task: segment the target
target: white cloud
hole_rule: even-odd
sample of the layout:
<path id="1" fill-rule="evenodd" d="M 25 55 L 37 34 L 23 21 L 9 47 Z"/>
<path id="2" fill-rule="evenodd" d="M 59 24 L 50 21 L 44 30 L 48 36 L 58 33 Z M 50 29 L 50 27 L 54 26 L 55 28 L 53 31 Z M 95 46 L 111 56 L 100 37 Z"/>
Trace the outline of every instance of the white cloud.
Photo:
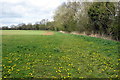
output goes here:
<path id="1" fill-rule="evenodd" d="M 3 11 L 1 12 L 0 13 L 0 25 L 4 25 L 17 24 L 25 22 L 23 23 L 29 23 L 29 22 L 33 23 L 37 21 L 41 21 L 39 20 L 46 18 L 44 19 L 48 19 L 51 20 L 53 15 L 54 10 L 63 2 L 67 0 L 0 0 L 0 11 Z"/>
<path id="2" fill-rule="evenodd" d="M 18 3 L 23 1 L 25 0 L 0 0 L 0 2 L 4 2 L 11 3 Z"/>

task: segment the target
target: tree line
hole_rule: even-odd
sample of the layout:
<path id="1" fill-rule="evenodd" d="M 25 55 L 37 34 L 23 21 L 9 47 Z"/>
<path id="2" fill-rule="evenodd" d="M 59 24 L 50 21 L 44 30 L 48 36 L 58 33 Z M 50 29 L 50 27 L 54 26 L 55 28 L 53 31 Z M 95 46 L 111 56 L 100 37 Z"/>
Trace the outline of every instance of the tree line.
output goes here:
<path id="1" fill-rule="evenodd" d="M 27 24 L 27 25 L 23 23 L 16 26 L 11 26 L 10 28 L 6 27 L 2 27 L 2 29 L 8 29 L 25 30 L 45 30 L 64 31 L 71 32 L 76 31 L 80 33 L 84 32 L 85 33 L 89 35 L 90 34 L 95 34 L 111 36 L 113 38 L 111 39 L 118 40 L 119 42 L 120 38 L 120 2 L 87 2 L 73 1 L 69 1 L 60 5 L 57 9 L 54 14 L 54 19 L 53 21 L 49 21 L 45 19 L 41 20 L 41 21 L 36 23 L 32 25 L 33 24 Z"/>
<path id="2" fill-rule="evenodd" d="M 55 24 L 55 25 L 58 29 L 59 30 L 69 31 L 67 32 L 75 31 L 84 32 L 89 35 L 90 34 L 96 34 L 103 35 L 107 36 L 105 35 L 112 37 L 112 39 L 119 40 L 120 40 L 120 2 L 69 2 L 65 3 L 60 6 L 59 7 L 56 11 L 54 18 Z"/>
<path id="3" fill-rule="evenodd" d="M 3 30 L 53 30 L 52 27 L 53 23 L 52 25 L 53 22 L 52 21 L 48 21 L 48 19 L 42 19 L 41 21 L 37 22 L 34 24 L 30 23 L 26 24 L 25 23 L 21 23 L 17 25 L 11 25 L 10 27 L 6 26 L 2 26 L 0 29 Z"/>

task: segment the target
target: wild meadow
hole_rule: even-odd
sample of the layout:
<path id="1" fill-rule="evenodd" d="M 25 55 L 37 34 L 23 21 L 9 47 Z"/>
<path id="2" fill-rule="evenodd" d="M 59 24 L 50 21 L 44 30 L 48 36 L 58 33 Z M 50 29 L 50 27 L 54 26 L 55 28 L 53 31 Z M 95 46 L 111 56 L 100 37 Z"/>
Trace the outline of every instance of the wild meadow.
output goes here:
<path id="1" fill-rule="evenodd" d="M 2 77 L 5 78 L 117 78 L 118 76 L 119 69 L 118 67 L 120 59 L 119 60 L 118 44 L 120 44 L 120 42 L 91 37 L 81 35 L 65 34 L 59 32 L 55 32 L 51 31 L 55 34 L 49 35 L 40 35 L 47 32 L 47 31 L 22 30 L 16 31 L 18 30 L 3 30 L 2 33 L 3 33 L 2 38 Z M 18 35 L 19 33 L 24 35 Z"/>

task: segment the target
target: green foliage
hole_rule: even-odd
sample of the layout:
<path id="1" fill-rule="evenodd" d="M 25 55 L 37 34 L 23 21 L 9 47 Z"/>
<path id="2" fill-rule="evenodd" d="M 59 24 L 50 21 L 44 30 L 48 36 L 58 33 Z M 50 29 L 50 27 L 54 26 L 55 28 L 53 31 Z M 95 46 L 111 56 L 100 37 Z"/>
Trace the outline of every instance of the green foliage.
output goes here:
<path id="1" fill-rule="evenodd" d="M 25 35 L 10 35 L 10 34 L 2 36 L 2 42 L 3 52 L 2 59 L 3 71 L 2 76 L 5 78 L 25 78 L 25 79 L 33 77 L 34 78 L 114 78 L 118 77 L 118 73 L 119 71 L 117 67 L 119 63 L 118 62 L 119 53 L 118 50 L 118 45 L 117 45 L 119 42 L 90 37 L 77 35 L 69 34 L 63 34 L 58 32 L 54 32 L 54 35 L 44 36 L 45 35 L 40 35 L 41 33 L 45 33 L 45 31 L 25 31 L 19 30 Z M 18 34 L 20 32 L 14 31 L 4 31 L 3 29 L 3 33 L 9 33 L 14 34 L 14 33 Z M 26 35 L 28 34 L 35 33 L 37 34 L 33 35 Z"/>
<path id="2" fill-rule="evenodd" d="M 55 27 L 59 28 L 61 30 L 68 31 L 69 32 L 77 30 L 77 20 L 75 19 L 76 15 L 76 14 L 78 11 L 79 7 L 77 7 L 81 5 L 77 2 L 67 2 L 69 3 L 64 3 L 60 6 L 59 7 L 56 11 L 55 15 L 54 16 L 55 23 Z"/>
<path id="3" fill-rule="evenodd" d="M 120 39 L 120 35 L 119 37 L 120 31 L 119 20 L 120 22 L 119 15 L 120 11 L 119 4 L 117 1 L 116 3 L 110 2 L 95 2 L 97 3 L 93 3 L 89 9 L 88 11 L 88 15 L 90 18 L 90 24 L 91 24 L 89 28 L 90 31 L 94 31 L 94 33 L 99 33 L 97 34 L 103 35 L 101 34 L 112 36 L 112 39 L 117 40 L 119 41 Z M 116 4 L 118 5 L 115 5 Z"/>
<path id="4" fill-rule="evenodd" d="M 93 24 L 91 28 L 91 30 L 94 30 L 92 31 L 97 32 L 109 34 L 108 31 L 109 28 L 112 20 L 115 18 L 113 18 L 115 15 L 115 7 L 113 3 L 105 2 L 95 2 L 97 3 L 93 3 L 93 4 L 90 8 L 88 12 L 89 18 L 90 16 L 91 24 Z"/>
<path id="5" fill-rule="evenodd" d="M 111 26 L 111 32 L 114 39 L 120 41 L 120 2 L 117 2 L 116 5 L 116 15 L 114 20 Z"/>
<path id="6" fill-rule="evenodd" d="M 91 3 L 83 2 L 79 3 L 81 2 L 68 2 L 66 3 L 65 3 L 60 6 L 59 7 L 56 11 L 54 18 L 55 23 L 54 25 L 57 29 L 65 31 L 70 31 L 68 32 L 74 31 L 85 32 L 87 34 L 97 34 L 111 37 L 112 35 L 112 39 L 117 40 L 119 40 L 120 39 L 119 34 L 120 30 L 119 32 L 119 23 L 118 23 L 120 20 L 118 19 L 119 17 L 120 8 L 115 5 L 117 3 L 109 2 L 95 2 Z M 118 11 L 118 12 L 116 11 L 117 9 Z M 117 13 L 117 17 L 116 15 Z"/>

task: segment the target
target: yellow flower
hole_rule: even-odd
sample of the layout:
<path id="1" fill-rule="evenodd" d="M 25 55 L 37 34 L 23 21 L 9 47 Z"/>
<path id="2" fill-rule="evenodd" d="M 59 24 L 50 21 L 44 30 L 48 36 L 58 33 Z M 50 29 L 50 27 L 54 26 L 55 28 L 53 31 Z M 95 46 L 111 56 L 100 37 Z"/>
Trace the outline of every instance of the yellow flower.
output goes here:
<path id="1" fill-rule="evenodd" d="M 6 68 L 5 66 L 4 68 Z"/>
<path id="2" fill-rule="evenodd" d="M 71 76 L 66 76 L 69 78 Z"/>
<path id="3" fill-rule="evenodd" d="M 77 69 L 80 70 L 80 68 Z"/>
<path id="4" fill-rule="evenodd" d="M 118 77 L 118 75 L 115 76 Z"/>
<path id="5" fill-rule="evenodd" d="M 101 70 L 104 71 L 104 69 Z"/>
<path id="6" fill-rule="evenodd" d="M 4 78 L 7 78 L 5 75 Z"/>
<path id="7" fill-rule="evenodd" d="M 11 67 L 11 68 L 13 72 L 13 67 Z"/>
<path id="8" fill-rule="evenodd" d="M 17 71 L 20 71 L 18 68 Z"/>
<path id="9" fill-rule="evenodd" d="M 29 64 L 31 63 L 26 63 Z"/>
<path id="10" fill-rule="evenodd" d="M 8 59 L 8 57 L 3 57 L 6 59 Z"/>
<path id="11" fill-rule="evenodd" d="M 31 75 L 32 75 L 32 73 L 28 73 Z"/>
<path id="12" fill-rule="evenodd" d="M 64 67 L 59 67 L 62 69 Z"/>
<path id="13" fill-rule="evenodd" d="M 71 75 L 71 73 L 68 73 L 68 75 Z"/>
<path id="14" fill-rule="evenodd" d="M 61 72 L 59 69 L 58 72 Z"/>
<path id="15" fill-rule="evenodd" d="M 68 64 L 69 67 L 71 64 Z"/>
<path id="16" fill-rule="evenodd" d="M 83 77 L 78 77 L 81 78 L 85 78 Z"/>
<path id="17" fill-rule="evenodd" d="M 51 57 L 51 56 L 52 55 L 48 56 Z"/>
<path id="18" fill-rule="evenodd" d="M 67 70 L 69 70 L 68 68 Z"/>
<path id="19" fill-rule="evenodd" d="M 92 72 L 92 70 L 89 71 Z"/>
<path id="20" fill-rule="evenodd" d="M 8 63 L 12 63 L 12 61 L 8 61 Z"/>
<path id="21" fill-rule="evenodd" d="M 15 67 L 17 65 L 15 64 L 12 66 Z"/>
<path id="22" fill-rule="evenodd" d="M 26 69 L 31 69 L 29 67 Z"/>
<path id="23" fill-rule="evenodd" d="M 114 71 L 116 71 L 115 69 Z"/>
<path id="24" fill-rule="evenodd" d="M 58 77 L 52 76 L 52 78 L 56 78 Z"/>
<path id="25" fill-rule="evenodd" d="M 119 65 L 119 63 L 115 64 L 118 65 Z"/>

